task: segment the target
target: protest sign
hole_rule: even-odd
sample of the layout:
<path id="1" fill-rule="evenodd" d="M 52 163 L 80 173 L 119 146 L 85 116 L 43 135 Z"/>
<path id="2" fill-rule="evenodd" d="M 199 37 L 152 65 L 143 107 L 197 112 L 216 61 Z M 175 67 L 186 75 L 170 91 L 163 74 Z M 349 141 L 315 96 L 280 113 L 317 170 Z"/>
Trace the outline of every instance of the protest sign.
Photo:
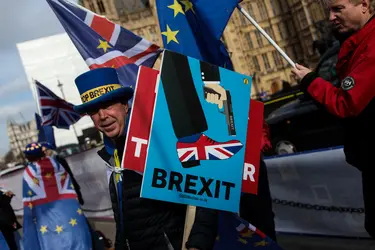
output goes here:
<path id="1" fill-rule="evenodd" d="M 243 175 L 242 186 L 242 192 L 246 193 L 257 194 L 258 190 L 259 169 L 260 165 L 260 160 L 261 142 L 263 121 L 263 117 L 264 105 L 262 102 L 251 100 L 250 105 L 248 126 L 247 129 L 246 147 L 245 154 L 245 159 Z"/>
<path id="2" fill-rule="evenodd" d="M 163 55 L 162 66 L 157 90 L 153 121 L 151 129 L 142 187 L 141 197 L 237 212 L 238 212 L 244 164 L 251 84 L 251 78 L 207 63 L 172 52 L 166 51 Z"/>
<path id="3" fill-rule="evenodd" d="M 147 67 L 141 66 L 139 70 L 137 82 L 133 100 L 133 109 L 130 116 L 124 151 L 125 153 L 121 162 L 122 164 L 122 168 L 130 169 L 138 172 L 143 173 L 145 166 L 147 150 L 152 122 L 155 103 L 157 82 L 159 73 L 159 71 Z"/>

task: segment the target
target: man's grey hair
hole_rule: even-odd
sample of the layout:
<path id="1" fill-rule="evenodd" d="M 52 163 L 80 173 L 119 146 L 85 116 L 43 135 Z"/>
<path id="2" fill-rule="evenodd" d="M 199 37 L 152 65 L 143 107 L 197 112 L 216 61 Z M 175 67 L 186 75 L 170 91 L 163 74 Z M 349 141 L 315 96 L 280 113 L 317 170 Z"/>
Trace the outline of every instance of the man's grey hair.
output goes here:
<path id="1" fill-rule="evenodd" d="M 375 0 L 369 0 L 370 4 L 370 13 L 373 14 L 375 10 Z M 359 4 L 363 1 L 361 0 L 350 0 L 348 1 L 354 4 Z M 323 3 L 327 6 L 329 2 L 333 1 L 331 0 L 323 0 Z"/>
<path id="2" fill-rule="evenodd" d="M 375 0 L 369 0 L 370 4 L 370 13 L 373 13 L 375 9 Z M 355 4 L 359 4 L 363 1 L 361 0 L 348 0 L 352 3 Z"/>

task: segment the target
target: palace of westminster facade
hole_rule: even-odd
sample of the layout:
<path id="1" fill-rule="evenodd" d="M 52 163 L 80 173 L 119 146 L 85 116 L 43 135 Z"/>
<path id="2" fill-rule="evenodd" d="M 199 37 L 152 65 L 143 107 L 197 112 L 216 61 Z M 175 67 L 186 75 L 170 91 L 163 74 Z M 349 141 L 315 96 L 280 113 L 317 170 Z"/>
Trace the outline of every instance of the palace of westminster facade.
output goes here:
<path id="1" fill-rule="evenodd" d="M 298 62 L 313 68 L 319 60 L 319 55 L 313 48 L 313 42 L 322 38 L 327 22 L 327 12 L 322 0 L 244 0 L 240 4 L 274 40 L 287 54 L 294 62 Z M 236 8 L 223 34 L 223 40 L 231 57 L 235 71 L 243 74 L 255 76 L 252 93 L 253 95 L 266 90 L 268 94 L 274 93 L 282 88 L 282 79 L 294 85 L 295 81 L 291 76 L 291 67 L 287 62 L 248 20 Z M 105 16 L 112 21 L 119 24 L 138 35 L 162 47 L 163 43 L 159 26 L 155 0 L 81 0 L 80 4 L 96 13 Z M 154 67 L 158 67 L 159 60 Z"/>

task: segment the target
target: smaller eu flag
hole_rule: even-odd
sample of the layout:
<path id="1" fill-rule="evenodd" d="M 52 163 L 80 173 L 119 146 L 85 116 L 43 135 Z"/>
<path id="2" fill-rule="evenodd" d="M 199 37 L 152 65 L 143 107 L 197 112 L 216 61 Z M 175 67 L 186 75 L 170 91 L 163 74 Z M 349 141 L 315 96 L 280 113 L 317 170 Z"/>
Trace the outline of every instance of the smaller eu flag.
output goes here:
<path id="1" fill-rule="evenodd" d="M 233 68 L 229 55 L 220 39 L 232 13 L 240 0 L 158 0 L 156 1 L 160 27 L 162 33 L 163 41 L 165 48 L 194 58 L 208 62 L 212 64 L 231 69 Z"/>
<path id="2" fill-rule="evenodd" d="M 274 250 L 283 250 L 275 242 L 248 222 L 244 220 L 234 213 L 224 212 L 221 211 L 219 214 L 219 232 L 214 249 L 215 250 L 226 250 L 230 249 L 243 250 L 255 249 Z"/>

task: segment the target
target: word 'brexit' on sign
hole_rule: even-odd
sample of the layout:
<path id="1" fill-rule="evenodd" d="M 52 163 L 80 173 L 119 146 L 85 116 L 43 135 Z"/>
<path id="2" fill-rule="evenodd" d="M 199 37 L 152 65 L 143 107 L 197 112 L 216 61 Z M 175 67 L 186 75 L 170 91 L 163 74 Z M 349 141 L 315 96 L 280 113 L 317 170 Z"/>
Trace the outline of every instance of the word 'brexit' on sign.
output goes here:
<path id="1" fill-rule="evenodd" d="M 231 188 L 235 188 L 236 185 L 233 183 L 219 180 L 215 180 L 211 178 L 205 178 L 205 177 L 188 174 L 185 176 L 179 172 L 171 171 L 169 177 L 167 171 L 159 168 L 155 168 L 154 170 L 151 187 L 156 188 L 167 189 L 171 191 L 175 190 L 179 192 L 201 196 L 205 195 L 210 198 L 220 198 L 220 193 L 224 192 L 224 199 L 229 200 L 231 192 Z M 201 184 L 199 189 L 197 186 L 198 183 Z"/>

